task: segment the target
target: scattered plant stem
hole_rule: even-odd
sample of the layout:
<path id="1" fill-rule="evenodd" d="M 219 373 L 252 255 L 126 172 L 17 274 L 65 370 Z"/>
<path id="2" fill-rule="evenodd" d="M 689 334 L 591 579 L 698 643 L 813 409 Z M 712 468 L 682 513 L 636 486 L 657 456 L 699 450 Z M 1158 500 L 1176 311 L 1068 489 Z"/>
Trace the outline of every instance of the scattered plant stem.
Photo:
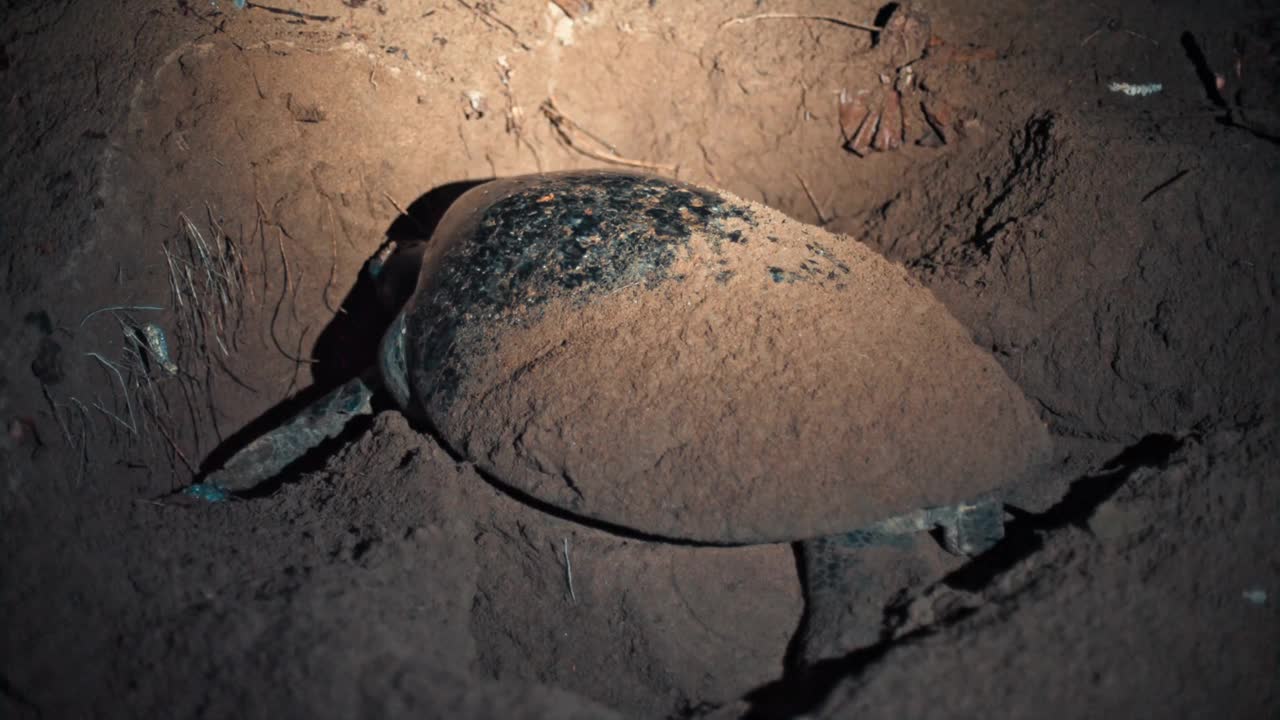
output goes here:
<path id="1" fill-rule="evenodd" d="M 675 172 L 676 166 L 628 159 L 611 152 L 594 150 L 584 146 L 576 139 L 579 133 L 591 138 L 579 125 L 560 111 L 551 97 L 542 102 L 540 108 L 558 134 L 560 138 L 566 145 L 585 156 L 605 162 L 635 168 L 664 172 L 670 174 Z M 605 146 L 609 143 L 599 143 Z"/>
<path id="2" fill-rule="evenodd" d="M 278 246 L 282 263 L 284 283 L 278 300 L 272 315 L 270 326 L 270 335 L 278 351 L 285 357 L 299 364 L 313 364 L 315 360 L 302 358 L 298 355 L 293 354 L 286 350 L 280 341 L 276 331 L 277 320 L 284 300 L 288 293 L 291 285 L 288 263 L 283 241 L 284 235 L 283 230 L 278 230 Z"/>
<path id="3" fill-rule="evenodd" d="M 115 419 L 127 428 L 132 434 L 137 435 L 136 422 L 132 408 L 132 403 L 129 397 L 129 390 L 119 369 L 116 365 L 97 352 L 90 352 L 85 355 L 96 360 L 113 373 L 119 382 L 129 414 L 130 419 L 130 423 L 123 423 L 116 416 L 109 412 L 99 405 L 95 406 L 109 416 Z"/>
<path id="4" fill-rule="evenodd" d="M 563 549 L 565 561 L 566 575 L 567 583 L 571 599 L 575 604 L 577 600 L 573 581 L 572 568 L 569 551 L 569 540 L 566 536 L 563 540 Z"/>
<path id="5" fill-rule="evenodd" d="M 884 27 L 855 22 L 832 16 L 789 13 L 777 13 L 771 12 L 747 16 L 731 18 L 723 22 L 718 26 L 717 31 L 729 26 L 765 20 L 814 20 L 831 23 L 848 28 L 866 31 L 873 33 L 883 32 Z"/>
<path id="6" fill-rule="evenodd" d="M 381 191 L 384 197 L 401 216 L 405 217 L 422 233 L 424 238 L 428 238 L 431 234 L 429 229 L 420 221 L 412 215 L 386 191 Z"/>
<path id="7" fill-rule="evenodd" d="M 83 317 L 79 324 L 82 328 L 86 321 L 97 315 L 105 312 L 128 311 L 161 311 L 166 308 L 158 306 L 125 306 L 113 306 L 100 308 L 89 313 Z"/>
<path id="8" fill-rule="evenodd" d="M 826 216 L 803 177 L 796 173 L 796 177 L 800 184 L 817 215 L 819 221 L 819 225 L 824 226 L 831 220 Z"/>
<path id="9" fill-rule="evenodd" d="M 495 24 L 509 33 L 520 47 L 527 52 L 532 48 L 521 39 L 518 32 L 510 25 L 486 8 L 479 5 L 474 6 L 463 0 L 456 0 L 460 5 L 473 13 L 487 26 L 492 28 Z"/>

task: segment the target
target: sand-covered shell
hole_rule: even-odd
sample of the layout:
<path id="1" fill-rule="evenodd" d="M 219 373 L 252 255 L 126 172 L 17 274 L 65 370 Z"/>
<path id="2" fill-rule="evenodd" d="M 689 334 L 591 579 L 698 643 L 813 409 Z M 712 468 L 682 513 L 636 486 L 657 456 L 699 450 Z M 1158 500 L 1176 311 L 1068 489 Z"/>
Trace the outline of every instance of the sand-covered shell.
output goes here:
<path id="1" fill-rule="evenodd" d="M 719 192 L 636 173 L 588 171 L 528 176 L 490 183 L 469 191 L 450 209 L 435 232 L 405 316 L 410 405 L 455 450 L 507 487 L 576 514 L 659 536 L 713 542 L 791 541 L 847 531 L 914 509 L 962 502 L 1017 480 L 1045 459 L 1050 445 L 1045 426 L 1016 385 L 928 290 L 859 242 L 787 218 L 774 210 Z"/>

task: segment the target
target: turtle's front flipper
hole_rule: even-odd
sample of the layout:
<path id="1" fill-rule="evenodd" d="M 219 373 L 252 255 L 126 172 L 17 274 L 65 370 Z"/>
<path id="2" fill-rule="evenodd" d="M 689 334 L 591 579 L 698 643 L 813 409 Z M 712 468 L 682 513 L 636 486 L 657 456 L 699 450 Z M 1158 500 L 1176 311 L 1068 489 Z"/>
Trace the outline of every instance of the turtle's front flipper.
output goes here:
<path id="1" fill-rule="evenodd" d="M 215 488 L 233 491 L 249 490 L 273 476 L 325 440 L 337 436 L 353 417 L 372 413 L 370 403 L 375 372 L 367 371 L 360 376 L 340 386 L 305 408 L 283 425 L 256 439 L 233 456 L 221 469 L 209 474 L 199 488 Z"/>

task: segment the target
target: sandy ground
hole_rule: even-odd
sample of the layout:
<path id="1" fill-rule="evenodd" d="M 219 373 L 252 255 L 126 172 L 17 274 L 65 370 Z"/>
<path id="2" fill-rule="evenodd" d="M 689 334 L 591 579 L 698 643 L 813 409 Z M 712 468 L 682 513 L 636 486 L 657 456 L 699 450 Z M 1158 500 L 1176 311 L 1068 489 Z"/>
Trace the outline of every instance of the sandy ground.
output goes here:
<path id="1" fill-rule="evenodd" d="M 1280 526 L 1279 325 L 1280 17 L 1267 4 L 924 2 L 933 39 L 915 71 L 904 147 L 859 155 L 843 147 L 840 97 L 887 88 L 870 33 L 819 19 L 769 18 L 723 23 L 763 13 L 833 16 L 867 24 L 886 14 L 874 2 L 802 2 L 522 2 L 310 0 L 289 3 L 0 1 L 1 203 L 0 211 L 0 417 L 0 615 L 0 715 L 7 717 L 497 717 L 1030 717 L 1276 717 L 1280 710 Z M 360 425 L 258 498 L 185 508 L 154 502 L 371 359 L 377 330 L 361 268 L 386 237 L 422 235 L 465 182 L 542 170 L 609 166 L 618 157 L 748 198 L 866 243 L 929 288 L 1035 404 L 1055 435 L 1056 466 L 1012 499 L 1010 536 L 991 552 L 966 563 L 926 547 L 909 566 L 887 555 L 865 591 L 873 627 L 858 648 L 803 675 L 787 672 L 786 657 L 803 609 L 795 554 L 787 544 L 715 549 L 635 541 L 537 511 L 500 492 L 392 412 Z M 138 352 L 144 323 L 164 330 L 175 373 Z M 1160 93 L 1137 97 L 1110 90 L 1110 82 L 1161 83 Z"/>

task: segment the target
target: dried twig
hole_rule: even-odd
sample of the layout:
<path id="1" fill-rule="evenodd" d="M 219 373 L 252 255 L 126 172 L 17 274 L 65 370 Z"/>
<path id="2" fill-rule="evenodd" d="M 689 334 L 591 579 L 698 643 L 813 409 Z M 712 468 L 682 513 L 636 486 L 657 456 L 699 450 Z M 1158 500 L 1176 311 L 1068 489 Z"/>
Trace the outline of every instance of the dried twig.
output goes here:
<path id="1" fill-rule="evenodd" d="M 576 20 L 578 16 L 588 13 L 591 8 L 590 4 L 585 0 L 550 0 L 557 7 L 571 20 Z"/>
<path id="2" fill-rule="evenodd" d="M 814 20 L 826 22 L 853 29 L 861 30 L 873 33 L 883 32 L 884 27 L 855 22 L 832 16 L 789 13 L 775 13 L 771 12 L 729 19 L 723 22 L 717 27 L 717 31 L 729 26 L 764 20 Z"/>
<path id="3" fill-rule="evenodd" d="M 519 33 L 510 25 L 483 6 L 478 5 L 474 6 L 463 0 L 455 0 L 462 6 L 470 11 L 489 27 L 493 27 L 495 24 L 508 32 L 522 49 L 526 51 L 531 50 L 531 47 L 520 39 Z"/>
<path id="4" fill-rule="evenodd" d="M 576 604 L 577 600 L 573 582 L 572 567 L 569 552 L 569 541 L 566 536 L 563 540 L 563 548 L 565 561 L 566 575 L 568 587 L 572 601 Z"/>
<path id="5" fill-rule="evenodd" d="M 1190 173 L 1192 169 L 1185 169 L 1178 172 L 1168 179 L 1157 185 L 1140 199 L 1139 204 L 1144 203 L 1160 192 L 1170 187 Z"/>
<path id="6" fill-rule="evenodd" d="M 611 152 L 597 151 L 583 146 L 577 139 L 578 132 L 591 137 L 575 122 L 560 111 L 552 98 L 547 98 L 540 107 L 564 143 L 581 154 L 605 162 L 630 167 L 665 172 L 671 174 L 675 172 L 676 166 L 628 159 L 619 156 Z"/>
<path id="7" fill-rule="evenodd" d="M 81 460 L 73 486 L 78 487 L 86 472 L 89 462 L 87 441 L 89 432 L 92 426 L 89 420 L 87 408 L 77 399 L 73 397 L 71 399 L 77 406 L 80 411 L 80 443 L 79 445 Z"/>
<path id="8" fill-rule="evenodd" d="M 336 16 L 313 14 L 286 8 L 282 8 L 253 2 L 246 2 L 244 7 L 252 9 L 259 9 L 269 13 L 283 15 L 296 18 L 302 20 L 309 20 L 321 22 L 331 22 L 341 19 Z"/>
<path id="9" fill-rule="evenodd" d="M 795 175 L 817 215 L 819 221 L 819 225 L 824 225 L 831 220 L 826 217 L 821 207 L 803 177 L 796 173 Z"/>
<path id="10" fill-rule="evenodd" d="M 336 281 L 336 273 L 338 262 L 336 236 L 331 230 L 330 234 L 331 244 L 331 265 L 328 279 L 322 293 L 322 298 L 327 309 L 333 313 L 337 313 L 338 309 L 334 308 L 329 298 L 329 292 Z"/>
<path id="11" fill-rule="evenodd" d="M 424 238 L 430 237 L 431 233 L 429 228 L 411 214 L 386 191 L 382 191 L 383 196 L 400 215 L 406 218 L 422 233 Z"/>

